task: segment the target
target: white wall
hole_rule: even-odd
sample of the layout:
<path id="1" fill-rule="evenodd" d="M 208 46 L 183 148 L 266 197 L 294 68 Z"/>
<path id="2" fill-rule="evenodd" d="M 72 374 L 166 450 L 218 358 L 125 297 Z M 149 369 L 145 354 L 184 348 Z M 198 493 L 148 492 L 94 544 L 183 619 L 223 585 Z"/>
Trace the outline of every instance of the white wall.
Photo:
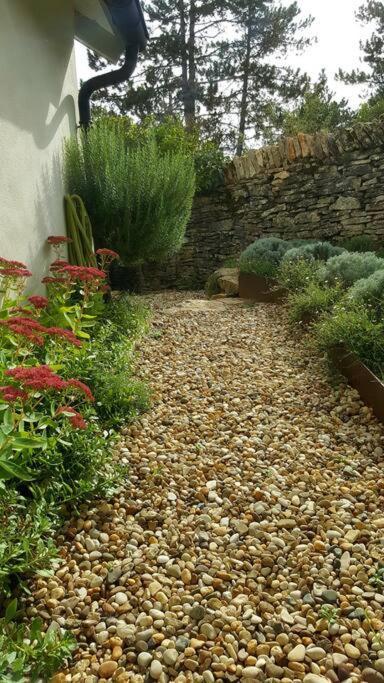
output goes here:
<path id="1" fill-rule="evenodd" d="M 74 12 L 71 0 L 0 0 L 0 255 L 25 262 L 36 275 L 28 284 L 37 291 L 41 277 L 45 275 L 51 254 L 46 244 L 46 237 L 51 234 L 66 234 L 63 206 L 63 186 L 61 168 L 63 139 L 75 131 L 77 86 L 73 39 L 73 26 Z"/>

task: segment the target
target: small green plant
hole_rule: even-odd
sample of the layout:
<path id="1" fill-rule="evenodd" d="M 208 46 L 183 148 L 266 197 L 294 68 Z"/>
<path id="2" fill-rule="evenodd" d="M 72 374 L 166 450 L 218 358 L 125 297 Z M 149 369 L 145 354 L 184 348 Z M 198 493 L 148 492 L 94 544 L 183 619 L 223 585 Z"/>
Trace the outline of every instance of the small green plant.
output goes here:
<path id="1" fill-rule="evenodd" d="M 379 319 L 382 317 L 384 310 L 384 269 L 382 270 L 378 270 L 368 277 L 357 281 L 350 289 L 348 293 L 348 299 L 352 302 L 363 305 L 370 311 L 375 318 Z"/>
<path id="2" fill-rule="evenodd" d="M 57 550 L 52 539 L 52 529 L 56 526 L 57 516 L 54 506 L 49 504 L 42 495 L 40 489 L 35 490 L 35 498 L 31 499 L 22 495 L 13 488 L 2 485 L 0 489 L 0 597 L 9 596 L 12 588 L 15 584 L 19 586 L 23 577 L 46 571 L 57 554 Z"/>
<path id="3" fill-rule="evenodd" d="M 367 235 L 357 235 L 343 241 L 341 245 L 344 249 L 350 252 L 355 252 L 359 253 L 372 252 L 375 250 L 373 241 L 371 237 Z"/>
<path id="4" fill-rule="evenodd" d="M 356 253 L 345 252 L 338 256 L 335 256 L 329 259 L 322 269 L 320 274 L 320 278 L 322 282 L 330 284 L 340 283 L 343 287 L 348 288 L 359 280 L 369 277 L 373 273 L 384 268 L 384 259 L 382 259 L 372 252 Z"/>
<path id="5" fill-rule="evenodd" d="M 256 240 L 244 250 L 240 256 L 239 263 L 240 271 L 244 273 L 251 273 L 267 277 L 275 277 L 278 267 L 285 253 L 289 247 L 289 243 L 279 238 L 273 237 L 269 237 Z"/>
<path id="6" fill-rule="evenodd" d="M 371 584 L 377 589 L 383 590 L 384 588 L 384 565 L 379 565 L 374 574 L 369 579 L 369 583 Z"/>
<path id="7" fill-rule="evenodd" d="M 298 259 L 295 260 L 282 261 L 276 274 L 276 278 L 281 285 L 286 289 L 290 291 L 301 291 L 307 288 L 309 284 L 314 283 L 317 281 L 319 267 L 317 262 L 304 259 Z"/>
<path id="8" fill-rule="evenodd" d="M 205 285 L 205 293 L 208 298 L 210 298 L 215 295 L 220 293 L 222 291 L 221 290 L 218 283 L 218 275 L 216 271 L 209 276 L 207 281 Z"/>
<path id="9" fill-rule="evenodd" d="M 322 287 L 315 282 L 311 282 L 306 289 L 297 291 L 291 294 L 288 299 L 289 309 L 289 317 L 292 322 L 303 322 L 308 323 L 318 318 L 325 313 L 331 311 L 336 302 L 340 299 L 342 292 L 338 286 L 332 287 Z"/>
<path id="10" fill-rule="evenodd" d="M 65 662 L 69 658 L 76 647 L 76 641 L 70 633 L 51 627 L 44 631 L 42 620 L 38 618 L 33 620 L 29 626 L 17 623 L 17 601 L 13 600 L 8 606 L 4 616 L 0 621 L 0 680 L 9 683 L 22 683 L 27 680 L 32 683 L 42 680 L 47 681 Z"/>
<path id="11" fill-rule="evenodd" d="M 325 604 L 320 607 L 319 614 L 320 618 L 326 620 L 330 626 L 331 625 L 338 623 L 340 613 L 340 609 L 328 604 Z"/>
<path id="12" fill-rule="evenodd" d="M 314 243 L 301 246 L 294 248 L 288 250 L 283 257 L 282 262 L 292 262 L 297 260 L 320 261 L 327 261 L 332 257 L 342 254 L 344 250 L 340 247 L 336 247 L 327 242 L 314 242 Z"/>
<path id="13" fill-rule="evenodd" d="M 346 308 L 342 301 L 333 308 L 332 315 L 323 317 L 314 327 L 314 332 L 319 348 L 324 351 L 331 352 L 337 346 L 342 345 L 354 353 L 375 373 L 379 376 L 383 376 L 384 362 L 384 327 L 383 322 L 373 322 L 367 310 L 361 306 L 350 307 Z"/>

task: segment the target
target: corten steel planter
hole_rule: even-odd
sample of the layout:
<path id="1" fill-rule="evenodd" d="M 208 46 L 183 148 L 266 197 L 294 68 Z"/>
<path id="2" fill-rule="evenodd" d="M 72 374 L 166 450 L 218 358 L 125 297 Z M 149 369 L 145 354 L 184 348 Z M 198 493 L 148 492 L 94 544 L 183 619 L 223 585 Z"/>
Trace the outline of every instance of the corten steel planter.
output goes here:
<path id="1" fill-rule="evenodd" d="M 244 273 L 240 272 L 239 277 L 239 297 L 241 298 L 263 303 L 281 303 L 284 297 L 284 290 L 280 288 L 276 280 L 250 273 Z"/>
<path id="2" fill-rule="evenodd" d="M 358 391 L 361 398 L 367 405 L 371 407 L 376 417 L 384 424 L 384 384 L 379 379 L 355 354 L 351 352 L 345 347 L 341 345 L 334 348 L 331 353 L 332 360 L 338 369 L 347 379 L 349 384 Z"/>

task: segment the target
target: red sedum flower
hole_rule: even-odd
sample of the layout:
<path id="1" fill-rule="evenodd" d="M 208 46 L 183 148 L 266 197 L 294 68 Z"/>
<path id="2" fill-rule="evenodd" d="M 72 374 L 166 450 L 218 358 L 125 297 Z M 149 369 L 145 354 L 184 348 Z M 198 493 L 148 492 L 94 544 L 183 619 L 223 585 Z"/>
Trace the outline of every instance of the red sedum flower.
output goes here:
<path id="1" fill-rule="evenodd" d="M 9 260 L 3 257 L 0 257 L 0 268 L 2 268 L 4 263 L 7 267 L 14 267 L 24 269 L 28 268 L 27 267 L 24 263 L 14 260 Z"/>
<path id="2" fill-rule="evenodd" d="M 0 271 L 0 276 L 5 277 L 18 278 L 22 278 L 31 277 L 32 273 L 27 269 L 25 268 L 7 267 L 5 268 L 1 268 Z"/>
<path id="3" fill-rule="evenodd" d="M 82 393 L 84 393 L 87 399 L 92 402 L 95 400 L 93 395 L 89 387 L 84 383 L 79 380 L 75 379 L 72 379 L 68 380 L 68 386 L 79 389 Z"/>
<path id="4" fill-rule="evenodd" d="M 50 236 L 47 238 L 47 242 L 51 245 L 59 245 L 69 243 L 73 242 L 72 241 L 72 239 L 64 236 Z"/>
<path id="5" fill-rule="evenodd" d="M 53 390 L 62 391 L 68 387 L 68 383 L 55 373 L 53 371 L 49 366 L 42 365 L 29 368 L 21 366 L 6 371 L 5 374 L 17 381 L 25 388 L 41 391 L 48 390 Z"/>
<path id="6" fill-rule="evenodd" d="M 6 401 L 10 402 L 14 402 L 19 399 L 22 400 L 26 400 L 28 396 L 26 392 L 18 388 L 11 385 L 7 385 L 9 386 L 4 386 L 0 387 L 0 393 L 2 394 L 2 398 Z"/>
<path id="7" fill-rule="evenodd" d="M 73 426 L 78 429 L 87 429 L 87 424 L 82 415 L 71 406 L 62 406 L 56 411 L 56 415 L 64 414 L 70 421 Z"/>
<path id="8" fill-rule="evenodd" d="M 119 254 L 116 252 L 112 250 L 105 248 L 101 248 L 96 251 L 96 255 L 98 255 L 102 257 L 106 257 L 109 260 L 115 260 L 120 258 Z"/>
<path id="9" fill-rule="evenodd" d="M 37 296 L 29 296 L 28 301 L 37 309 L 43 309 L 47 307 L 49 302 L 47 298 L 43 296 L 39 296 L 35 295 Z"/>
<path id="10" fill-rule="evenodd" d="M 68 265 L 57 269 L 60 274 L 68 275 L 71 279 L 83 282 L 87 282 L 95 280 L 106 280 L 106 274 L 104 271 L 94 267 L 88 267 L 80 266 Z"/>
<path id="11" fill-rule="evenodd" d="M 46 328 L 46 332 L 51 336 L 55 336 L 60 337 L 78 347 L 82 346 L 82 342 L 76 337 L 74 333 L 68 330 L 62 328 L 56 327 L 50 327 Z"/>

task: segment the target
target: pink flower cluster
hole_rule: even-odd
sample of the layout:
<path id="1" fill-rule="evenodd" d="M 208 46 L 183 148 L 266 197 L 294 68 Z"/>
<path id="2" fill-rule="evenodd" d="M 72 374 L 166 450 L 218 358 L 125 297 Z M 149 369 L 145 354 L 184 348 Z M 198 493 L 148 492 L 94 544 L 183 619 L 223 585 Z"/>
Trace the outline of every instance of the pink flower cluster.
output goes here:
<path id="1" fill-rule="evenodd" d="M 20 279 L 18 278 L 26 278 L 32 276 L 32 274 L 22 262 L 7 259 L 3 257 L 0 257 L 0 277 Z"/>

